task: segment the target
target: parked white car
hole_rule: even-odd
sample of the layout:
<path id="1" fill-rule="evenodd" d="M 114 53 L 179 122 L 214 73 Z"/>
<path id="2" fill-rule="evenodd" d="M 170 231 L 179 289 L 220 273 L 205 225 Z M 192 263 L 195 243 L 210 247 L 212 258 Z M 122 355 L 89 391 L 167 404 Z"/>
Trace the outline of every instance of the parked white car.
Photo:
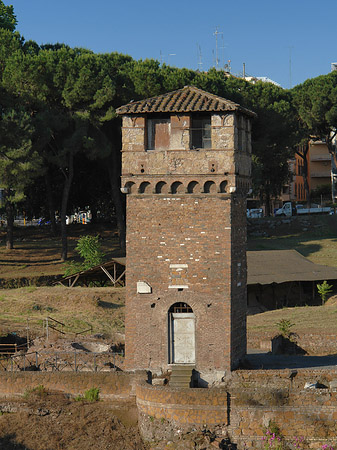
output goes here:
<path id="1" fill-rule="evenodd" d="M 261 208 L 257 208 L 255 209 L 247 209 L 247 218 L 262 218 L 263 216 L 263 209 Z"/>

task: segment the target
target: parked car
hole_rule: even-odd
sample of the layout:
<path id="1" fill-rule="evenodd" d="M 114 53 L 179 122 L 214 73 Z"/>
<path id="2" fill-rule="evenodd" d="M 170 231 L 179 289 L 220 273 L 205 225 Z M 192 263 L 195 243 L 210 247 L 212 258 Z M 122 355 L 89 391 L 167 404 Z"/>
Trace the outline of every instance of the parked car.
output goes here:
<path id="1" fill-rule="evenodd" d="M 261 208 L 256 208 L 254 209 L 247 209 L 247 218 L 259 218 L 263 217 L 263 209 Z"/>

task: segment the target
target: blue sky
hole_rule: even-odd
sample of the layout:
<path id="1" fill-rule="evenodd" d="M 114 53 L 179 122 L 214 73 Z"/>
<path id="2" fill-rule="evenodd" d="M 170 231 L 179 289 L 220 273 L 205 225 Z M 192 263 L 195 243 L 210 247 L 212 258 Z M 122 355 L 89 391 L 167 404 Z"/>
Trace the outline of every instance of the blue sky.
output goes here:
<path id="1" fill-rule="evenodd" d="M 130 55 L 136 59 L 154 58 L 178 67 L 198 68 L 200 60 L 204 71 L 215 65 L 216 43 L 214 33 L 218 28 L 218 50 L 219 67 L 230 60 L 233 75 L 242 73 L 244 63 L 248 75 L 269 77 L 287 88 L 303 82 L 307 79 L 330 72 L 331 62 L 337 62 L 337 29 L 336 22 L 337 0 L 208 0 L 171 0 L 167 2 L 160 0 L 65 0 L 4 0 L 4 4 L 13 4 L 18 21 L 17 30 L 27 39 L 34 39 L 38 44 L 62 42 L 69 45 L 88 48 L 98 53 L 118 52 Z"/>

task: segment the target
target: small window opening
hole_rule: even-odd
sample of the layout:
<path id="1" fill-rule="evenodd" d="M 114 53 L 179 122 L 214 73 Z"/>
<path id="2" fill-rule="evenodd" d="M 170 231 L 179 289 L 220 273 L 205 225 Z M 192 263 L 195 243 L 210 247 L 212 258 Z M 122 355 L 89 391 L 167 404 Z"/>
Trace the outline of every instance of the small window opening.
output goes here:
<path id="1" fill-rule="evenodd" d="M 193 313 L 193 311 L 191 307 L 187 304 L 182 302 L 179 302 L 172 305 L 169 310 L 170 313 Z"/>
<path id="2" fill-rule="evenodd" d="M 191 149 L 206 148 L 211 148 L 211 115 L 197 115 L 192 117 L 191 124 Z"/>

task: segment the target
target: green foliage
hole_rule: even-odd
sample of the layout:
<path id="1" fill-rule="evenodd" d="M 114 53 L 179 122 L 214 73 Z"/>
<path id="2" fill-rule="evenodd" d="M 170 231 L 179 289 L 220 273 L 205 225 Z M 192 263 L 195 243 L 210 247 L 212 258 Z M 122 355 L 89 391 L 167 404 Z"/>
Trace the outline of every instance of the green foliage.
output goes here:
<path id="1" fill-rule="evenodd" d="M 17 20 L 15 15 L 13 6 L 11 5 L 6 6 L 3 2 L 2 0 L 0 2 L 0 28 L 2 28 L 8 30 L 12 32 L 15 30 L 17 24 Z"/>
<path id="2" fill-rule="evenodd" d="M 39 170 L 41 162 L 37 153 L 33 148 L 31 139 L 33 132 L 32 122 L 29 114 L 24 108 L 19 105 L 11 104 L 14 106 L 2 107 L 0 115 L 0 170 L 1 176 L 0 183 L 1 187 L 5 189 L 6 195 L 6 200 L 14 203 L 22 199 L 25 186 L 34 178 Z"/>
<path id="3" fill-rule="evenodd" d="M 64 273 L 64 277 L 80 272 L 84 269 L 81 268 L 83 267 L 82 263 L 77 262 L 72 260 L 68 260 L 64 265 L 65 269 Z"/>
<path id="4" fill-rule="evenodd" d="M 42 398 L 46 397 L 48 395 L 48 391 L 43 385 L 39 385 L 33 388 L 26 389 L 24 393 L 24 398 L 27 399 L 31 398 L 32 396 Z"/>
<path id="5" fill-rule="evenodd" d="M 97 402 L 99 401 L 99 397 L 100 389 L 95 387 L 93 387 L 86 391 L 85 392 L 83 396 L 80 395 L 75 397 L 74 400 L 77 401 L 82 401 Z"/>
<path id="6" fill-rule="evenodd" d="M 264 435 L 262 439 L 262 444 L 264 449 L 267 450 L 271 449 L 278 450 L 285 450 L 288 448 L 285 443 L 284 438 L 278 426 L 274 421 L 270 420 L 269 423 L 268 427 L 263 427 L 263 431 Z"/>
<path id="7" fill-rule="evenodd" d="M 103 262 L 105 256 L 101 249 L 99 240 L 99 236 L 93 236 L 87 235 L 80 237 L 74 250 L 81 256 L 84 262 L 80 263 L 72 261 L 66 263 L 66 268 L 64 276 L 68 276 L 81 271 L 90 269 L 90 268 L 100 264 Z"/>
<path id="8" fill-rule="evenodd" d="M 92 184 L 87 183 L 92 169 L 91 161 L 104 160 L 102 173 L 112 170 L 115 183 L 114 207 L 119 210 L 119 222 L 123 222 L 123 208 L 118 206 L 118 172 L 120 165 L 120 123 L 114 109 L 134 99 L 147 98 L 180 88 L 186 85 L 193 85 L 238 103 L 255 111 L 258 116 L 253 125 L 253 190 L 269 208 L 270 198 L 278 196 L 288 177 L 288 160 L 294 153 L 294 145 L 310 136 L 327 136 L 337 122 L 337 73 L 309 80 L 289 92 L 270 83 L 259 82 L 252 84 L 242 79 L 226 76 L 224 72 L 212 69 L 206 73 L 171 67 L 154 60 L 134 60 L 129 56 L 116 53 L 96 54 L 89 50 L 56 43 L 40 46 L 32 41 L 25 42 L 18 34 L 11 31 L 15 28 L 16 20 L 12 7 L 5 6 L 0 0 L 0 17 L 8 16 L 12 25 L 0 27 L 0 74 L 2 85 L 11 95 L 24 103 L 33 134 L 26 139 L 32 141 L 34 150 L 43 162 L 39 170 L 39 184 L 47 168 L 52 175 L 51 179 L 52 191 L 60 194 L 55 197 L 55 209 L 59 211 L 64 222 L 70 199 L 76 188 L 88 199 Z M 47 209 L 42 194 L 39 207 Z M 92 197 L 92 205 L 101 197 L 99 193 Z M 82 175 L 74 182 L 77 171 Z M 20 130 L 19 119 L 17 112 L 16 119 Z M 79 271 L 75 266 L 68 270 Z M 29 188 L 24 185 L 22 191 Z M 15 189 L 16 195 L 21 190 Z"/>
<path id="9" fill-rule="evenodd" d="M 99 397 L 100 389 L 95 387 L 93 387 L 86 391 L 85 390 L 84 396 L 85 400 L 92 402 L 96 402 L 99 401 Z"/>
<path id="10" fill-rule="evenodd" d="M 317 284 L 317 289 L 322 301 L 322 303 L 323 305 L 326 301 L 329 293 L 333 292 L 332 291 L 333 286 L 328 284 L 326 280 L 321 284 Z"/>
<path id="11" fill-rule="evenodd" d="M 105 256 L 101 249 L 99 240 L 99 236 L 93 236 L 87 235 L 81 237 L 78 241 L 75 249 L 84 260 L 83 265 L 84 270 L 85 270 L 102 263 Z"/>
<path id="12" fill-rule="evenodd" d="M 281 319 L 280 321 L 275 324 L 278 328 L 278 330 L 282 336 L 289 339 L 291 335 L 291 331 L 289 330 L 296 324 L 291 323 L 291 321 L 287 319 Z"/>

